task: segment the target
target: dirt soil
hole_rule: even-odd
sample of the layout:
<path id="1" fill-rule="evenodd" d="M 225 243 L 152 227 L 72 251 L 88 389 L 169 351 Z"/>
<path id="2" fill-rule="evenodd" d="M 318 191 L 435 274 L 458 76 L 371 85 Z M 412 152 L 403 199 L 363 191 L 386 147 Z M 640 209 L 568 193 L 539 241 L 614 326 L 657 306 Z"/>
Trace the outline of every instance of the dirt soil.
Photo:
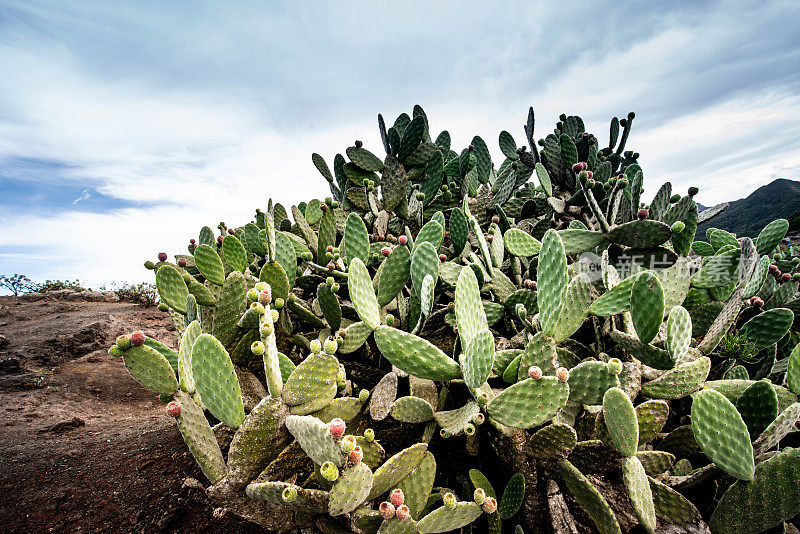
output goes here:
<path id="1" fill-rule="evenodd" d="M 206 482 L 173 423 L 155 394 L 143 388 L 128 375 L 121 361 L 106 353 L 116 336 L 138 329 L 176 348 L 175 329 L 168 314 L 129 303 L 41 301 L 27 302 L 0 296 L 0 484 L 0 532 L 17 533 L 61 532 L 269 532 L 229 514 L 215 513 L 202 491 L 183 484 L 188 477 Z"/>

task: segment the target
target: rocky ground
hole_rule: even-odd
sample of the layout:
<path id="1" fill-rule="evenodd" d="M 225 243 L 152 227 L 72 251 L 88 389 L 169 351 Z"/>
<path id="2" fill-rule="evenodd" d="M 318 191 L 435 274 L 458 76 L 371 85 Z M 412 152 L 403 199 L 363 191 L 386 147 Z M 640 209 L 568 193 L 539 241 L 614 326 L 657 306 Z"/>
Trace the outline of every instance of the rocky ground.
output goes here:
<path id="1" fill-rule="evenodd" d="M 121 361 L 109 356 L 106 351 L 117 335 L 137 329 L 175 347 L 174 325 L 167 314 L 130 303 L 109 302 L 107 296 L 76 297 L 64 295 L 48 299 L 0 297 L 0 506 L 0 531 L 12 533 L 68 532 L 267 532 L 227 514 L 215 514 L 202 491 L 184 483 L 188 479 L 204 480 L 175 426 L 154 394 L 141 387 L 127 373 Z"/>

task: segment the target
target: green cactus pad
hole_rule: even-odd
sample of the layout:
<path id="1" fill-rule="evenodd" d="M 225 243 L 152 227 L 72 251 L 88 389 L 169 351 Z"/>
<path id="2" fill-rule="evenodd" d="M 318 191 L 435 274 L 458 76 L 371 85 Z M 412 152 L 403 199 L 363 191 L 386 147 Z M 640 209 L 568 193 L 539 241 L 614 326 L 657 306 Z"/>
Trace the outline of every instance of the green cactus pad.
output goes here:
<path id="1" fill-rule="evenodd" d="M 307 415 L 289 415 L 286 419 L 285 424 L 286 428 L 294 437 L 311 460 L 320 465 L 329 461 L 340 467 L 345 462 L 340 446 L 330 433 L 327 425 L 315 417 Z"/>
<path id="2" fill-rule="evenodd" d="M 348 423 L 356 418 L 360 414 L 364 403 L 357 397 L 341 397 L 333 399 L 326 407 L 310 414 L 319 419 L 324 423 L 330 423 L 331 420 L 338 417 Z"/>
<path id="3" fill-rule="evenodd" d="M 557 461 L 566 458 L 575 446 L 577 442 L 577 435 L 572 426 L 565 424 L 555 422 L 540 429 L 529 438 L 528 442 L 528 446 L 534 457 L 547 461 Z"/>
<path id="4" fill-rule="evenodd" d="M 323 265 L 327 260 L 327 246 L 336 246 L 336 237 L 337 231 L 336 227 L 335 214 L 333 209 L 327 209 L 320 220 L 318 232 L 317 251 L 317 261 Z"/>
<path id="5" fill-rule="evenodd" d="M 415 249 L 423 243 L 431 243 L 436 250 L 441 246 L 444 236 L 444 228 L 437 220 L 431 220 L 421 228 L 414 241 L 414 247 Z"/>
<path id="6" fill-rule="evenodd" d="M 519 510 L 524 499 L 525 493 L 525 479 L 523 474 L 518 472 L 511 477 L 504 490 L 502 498 L 499 503 L 498 512 L 501 519 L 508 519 L 515 515 Z"/>
<path id="7" fill-rule="evenodd" d="M 464 405 L 459 408 L 451 410 L 435 412 L 433 416 L 439 426 L 448 433 L 453 436 L 462 434 L 465 428 L 470 424 L 480 411 L 477 403 L 473 401 L 469 401 Z"/>
<path id="8" fill-rule="evenodd" d="M 294 286 L 297 274 L 297 254 L 293 239 L 283 232 L 276 232 L 276 250 L 275 259 L 282 267 L 287 277 L 289 288 Z"/>
<path id="9" fill-rule="evenodd" d="M 491 483 L 482 472 L 476 469 L 470 469 L 469 473 L 469 477 L 475 488 L 477 489 L 479 488 L 484 490 L 487 497 L 497 498 L 496 493 Z"/>
<path id="10" fill-rule="evenodd" d="M 766 381 L 758 381 L 748 388 L 739 398 L 736 403 L 736 407 L 747 426 L 751 439 L 753 440 L 760 436 L 762 433 L 778 415 L 778 400 L 777 395 L 770 382 Z"/>
<path id="11" fill-rule="evenodd" d="M 592 298 L 592 286 L 587 273 L 579 273 L 570 280 L 563 298 L 564 299 L 562 308 L 555 326 L 553 337 L 557 343 L 563 342 L 578 330 L 587 316 Z"/>
<path id="12" fill-rule="evenodd" d="M 507 251 L 514 256 L 523 257 L 529 257 L 538 254 L 542 246 L 541 242 L 534 238 L 528 233 L 517 228 L 511 228 L 504 233 L 503 237 L 503 241 Z"/>
<path id="13" fill-rule="evenodd" d="M 517 378 L 516 382 L 528 378 L 528 374 L 530 367 L 535 366 L 539 367 L 544 374 L 554 374 L 558 364 L 558 357 L 555 343 L 552 338 L 546 336 L 540 332 L 533 336 L 523 352 L 518 365 Z"/>
<path id="14" fill-rule="evenodd" d="M 351 467 L 343 470 L 339 478 L 334 484 L 330 492 L 328 513 L 332 516 L 336 516 L 352 512 L 365 501 L 371 489 L 373 481 L 373 474 L 370 468 L 364 463 L 359 463 Z"/>
<path id="15" fill-rule="evenodd" d="M 636 406 L 636 411 L 639 430 L 639 446 L 651 441 L 663 428 L 669 415 L 669 407 L 668 403 L 662 400 L 650 400 L 642 403 Z"/>
<path id="16" fill-rule="evenodd" d="M 643 272 L 636 277 L 631 292 L 631 315 L 636 333 L 642 343 L 650 343 L 657 335 L 663 320 L 664 310 L 664 293 L 660 280 L 653 273 Z"/>
<path id="17" fill-rule="evenodd" d="M 138 382 L 145 387 L 161 395 L 173 395 L 178 389 L 178 383 L 174 371 L 165 357 L 155 349 L 146 345 L 132 347 L 123 352 L 123 361 L 130 375 Z"/>
<path id="18" fill-rule="evenodd" d="M 642 385 L 642 396 L 658 399 L 678 399 L 690 394 L 701 388 L 711 369 L 711 360 L 704 356 L 696 360 L 679 365 L 663 374 L 659 377 Z"/>
<path id="19" fill-rule="evenodd" d="M 181 389 L 186 392 L 191 394 L 195 392 L 196 388 L 191 366 L 192 348 L 196 339 L 203 333 L 199 321 L 192 321 L 186 328 L 180 339 L 178 357 L 178 373 Z"/>
<path id="20" fill-rule="evenodd" d="M 570 255 L 579 254 L 585 252 L 592 251 L 597 247 L 606 242 L 605 236 L 600 232 L 577 228 L 568 228 L 570 229 L 558 230 L 559 237 L 560 237 L 564 246 L 565 254 Z"/>
<path id="21" fill-rule="evenodd" d="M 422 461 L 426 455 L 427 449 L 427 443 L 418 443 L 399 452 L 388 459 L 378 468 L 374 472 L 373 485 L 368 497 L 369 501 L 397 487 L 397 484 L 412 472 Z"/>
<path id="22" fill-rule="evenodd" d="M 472 269 L 462 269 L 459 275 L 455 293 L 455 312 L 461 340 L 463 347 L 467 347 L 474 336 L 480 331 L 488 328 L 488 325 L 485 312 L 481 303 L 478 281 Z"/>
<path id="23" fill-rule="evenodd" d="M 647 474 L 640 460 L 635 456 L 624 459 L 622 469 L 624 482 L 635 514 L 646 532 L 653 533 L 656 528 L 656 517 L 652 494 Z"/>
<path id="24" fill-rule="evenodd" d="M 333 332 L 337 330 L 341 327 L 342 313 L 341 306 L 338 299 L 327 284 L 321 283 L 317 289 L 317 300 L 328 325 Z"/>
<path id="25" fill-rule="evenodd" d="M 156 273 L 156 286 L 161 300 L 171 308 L 181 314 L 186 314 L 186 304 L 189 291 L 178 269 L 170 265 L 165 264 L 160 267 Z"/>
<path id="26" fill-rule="evenodd" d="M 757 350 L 765 348 L 779 341 L 789 330 L 794 320 L 794 315 L 792 311 L 786 308 L 773 308 L 753 317 L 749 320 L 741 327 L 740 332 L 745 333 L 750 341 L 754 343 Z"/>
<path id="27" fill-rule="evenodd" d="M 713 390 L 701 390 L 694 398 L 691 410 L 692 430 L 698 444 L 705 454 L 719 467 L 730 475 L 743 480 L 752 480 L 754 473 L 753 449 L 747 427 L 733 404 L 722 394 Z"/>
<path id="28" fill-rule="evenodd" d="M 291 289 L 287 275 L 282 265 L 276 261 L 265 263 L 260 272 L 259 276 L 259 280 L 270 285 L 273 299 L 281 298 L 287 301 Z"/>
<path id="29" fill-rule="evenodd" d="M 672 235 L 670 226 L 662 222 L 650 219 L 643 219 L 629 222 L 618 226 L 612 229 L 606 236 L 610 242 L 629 247 L 643 249 L 657 247 L 667 242 Z"/>
<path id="30" fill-rule="evenodd" d="M 592 302 L 589 308 L 589 313 L 596 316 L 615 315 L 630 310 L 631 302 L 631 293 L 636 277 L 632 276 L 623 280 L 608 291 Z"/>
<path id="31" fill-rule="evenodd" d="M 239 382 L 229 355 L 219 340 L 208 334 L 201 334 L 195 341 L 192 351 L 192 370 L 197 390 L 209 411 L 218 419 L 232 428 L 238 428 L 244 419 L 244 410 Z"/>
<path id="32" fill-rule="evenodd" d="M 436 474 L 436 461 L 434 455 L 428 451 L 425 454 L 422 460 L 413 471 L 399 482 L 397 487 L 404 492 L 404 504 L 408 506 L 411 518 L 416 520 L 420 518 L 425 508 L 432 490 Z"/>
<path id="33" fill-rule="evenodd" d="M 800 513 L 800 486 L 796 483 L 800 476 L 800 450 L 789 448 L 756 466 L 752 481 L 736 481 L 725 493 L 720 500 L 709 521 L 710 530 L 716 534 L 756 534 L 779 524 Z"/>
<path id="34" fill-rule="evenodd" d="M 800 395 L 800 344 L 796 344 L 789 356 L 789 364 L 786 373 L 786 384 L 795 395 Z"/>
<path id="35" fill-rule="evenodd" d="M 364 263 L 359 258 L 354 258 L 349 265 L 348 274 L 348 283 L 350 296 L 354 307 L 361 320 L 373 330 L 377 329 L 380 325 L 380 319 L 378 302 L 373 288 L 371 279 Z"/>
<path id="36" fill-rule="evenodd" d="M 201 408 L 194 402 L 189 394 L 179 390 L 172 398 L 181 405 L 181 412 L 176 418 L 178 428 L 190 451 L 198 463 L 203 473 L 212 483 L 216 483 L 224 477 L 226 473 L 225 463 L 219 446 L 212 430 Z"/>
<path id="37" fill-rule="evenodd" d="M 420 423 L 430 421 L 434 416 L 434 409 L 428 401 L 414 396 L 405 396 L 396 399 L 391 408 L 391 416 L 398 421 L 409 423 Z"/>
<path id="38" fill-rule="evenodd" d="M 222 286 L 225 280 L 224 269 L 222 261 L 217 252 L 210 245 L 199 245 L 195 250 L 194 255 L 195 263 L 202 276 L 215 285 Z"/>
<path id="39" fill-rule="evenodd" d="M 375 342 L 382 354 L 393 364 L 402 370 L 417 377 L 432 380 L 451 380 L 461 377 L 461 368 L 456 362 L 427 340 L 401 330 L 386 326 L 380 326 L 375 332 Z"/>
<path id="40" fill-rule="evenodd" d="M 494 337 L 488 328 L 479 331 L 474 335 L 466 347 L 463 358 L 462 369 L 465 382 L 469 388 L 477 389 L 487 380 L 492 369 L 494 358 Z"/>
<path id="41" fill-rule="evenodd" d="M 570 394 L 570 387 L 553 376 L 545 376 L 537 380 L 528 378 L 511 386 L 491 400 L 487 406 L 487 414 L 495 420 L 506 426 L 525 429 L 540 425 L 554 417 L 565 404 Z"/>
<path id="42" fill-rule="evenodd" d="M 540 311 L 540 321 L 544 333 L 551 336 L 554 334 L 558 318 L 560 314 L 566 288 L 566 256 L 564 252 L 564 246 L 557 232 L 551 229 L 546 232 L 542 242 L 542 247 L 540 251 L 537 275 L 538 279 L 538 299 Z"/>
<path id="43" fill-rule="evenodd" d="M 166 358 L 171 367 L 174 372 L 178 373 L 178 360 L 179 356 L 178 353 L 160 342 L 146 335 L 144 345 L 154 349 Z"/>
<path id="44" fill-rule="evenodd" d="M 382 161 L 370 151 L 362 147 L 357 147 L 353 146 L 346 149 L 346 153 L 352 162 L 360 168 L 366 171 L 381 171 L 384 165 Z"/>
<path id="45" fill-rule="evenodd" d="M 410 273 L 413 288 L 416 295 L 419 296 L 421 291 L 424 278 L 429 275 L 436 281 L 439 276 L 439 261 L 436 250 L 432 244 L 424 241 L 415 247 L 412 255 Z"/>
<path id="46" fill-rule="evenodd" d="M 800 418 L 800 403 L 794 403 L 783 410 L 769 425 L 753 443 L 754 454 L 756 458 L 776 445 L 790 432 L 795 429 L 795 424 Z"/>
<path id="47" fill-rule="evenodd" d="M 201 227 L 198 237 L 198 243 L 201 245 L 205 244 L 208 245 L 213 245 L 215 242 L 214 233 L 212 229 L 207 226 Z"/>
<path id="48" fill-rule="evenodd" d="M 653 478 L 648 477 L 650 485 L 656 516 L 668 524 L 685 525 L 697 525 L 702 519 L 700 513 L 691 502 L 678 492 L 666 485 Z"/>
<path id="49" fill-rule="evenodd" d="M 366 264 L 368 260 L 369 250 L 369 236 L 365 225 L 361 217 L 356 212 L 351 212 L 347 219 L 344 232 L 343 245 L 344 259 L 349 263 L 355 258 L 359 258 L 362 262 Z"/>
<path id="50" fill-rule="evenodd" d="M 686 354 L 691 343 L 692 331 L 692 325 L 691 318 L 687 310 L 681 306 L 675 306 L 670 312 L 667 322 L 665 343 L 665 347 L 669 352 L 673 360 L 677 361 L 683 358 Z"/>
<path id="51" fill-rule="evenodd" d="M 238 321 L 246 309 L 246 301 L 247 283 L 243 274 L 237 271 L 232 271 L 225 281 L 219 296 L 217 305 L 214 310 L 212 333 L 225 347 L 232 347 L 237 339 L 239 332 Z"/>
<path id="52" fill-rule="evenodd" d="M 345 354 L 351 353 L 363 346 L 366 341 L 373 331 L 366 323 L 358 321 L 360 322 L 353 323 L 344 329 L 344 334 L 343 339 L 339 342 L 338 353 Z"/>
<path id="53" fill-rule="evenodd" d="M 635 454 L 638 446 L 639 432 L 637 414 L 629 397 L 621 388 L 613 387 L 605 392 L 603 399 L 603 411 L 606 427 L 617 451 L 624 456 L 630 457 Z"/>
<path id="54" fill-rule="evenodd" d="M 381 272 L 378 286 L 377 297 L 379 306 L 383 307 L 390 303 L 404 287 L 409 278 L 411 263 L 411 255 L 408 248 L 404 246 L 397 246 L 383 262 L 381 266 Z"/>
<path id="55" fill-rule="evenodd" d="M 602 534 L 621 534 L 621 530 L 614 514 L 604 497 L 578 469 L 567 460 L 561 460 L 558 464 L 559 470 L 569 491 L 589 516 L 598 530 Z"/>
<path id="56" fill-rule="evenodd" d="M 205 306 L 210 306 L 212 307 L 216 305 L 216 298 L 212 292 L 204 285 L 193 278 L 188 283 L 188 291 L 195 299 L 197 304 Z"/>
<path id="57" fill-rule="evenodd" d="M 620 387 L 619 377 L 610 371 L 606 363 L 598 361 L 587 361 L 579 364 L 570 370 L 568 379 L 569 389 L 569 400 L 586 405 L 597 405 L 602 404 L 603 396 L 608 389 L 614 387 Z"/>
<path id="58" fill-rule="evenodd" d="M 754 244 L 759 255 L 770 254 L 785 236 L 789 228 L 789 222 L 785 219 L 776 219 L 765 226 L 756 238 Z"/>
<path id="59" fill-rule="evenodd" d="M 692 286 L 698 288 L 712 288 L 724 286 L 737 280 L 738 276 L 740 252 L 738 249 L 733 249 L 726 252 L 715 255 L 708 258 L 703 263 L 701 268 L 692 278 Z"/>
<path id="60" fill-rule="evenodd" d="M 640 461 L 646 472 L 650 476 L 655 476 L 666 472 L 672 468 L 675 462 L 675 456 L 669 452 L 653 450 L 651 451 L 640 451 L 636 453 L 636 456 Z"/>
<path id="61" fill-rule="evenodd" d="M 420 520 L 417 524 L 417 529 L 420 534 L 425 534 L 442 533 L 460 529 L 474 522 L 482 513 L 481 507 L 474 502 L 458 502 L 453 509 L 442 507 L 435 509 Z"/>
<path id="62" fill-rule="evenodd" d="M 703 384 L 703 389 L 713 389 L 723 394 L 734 404 L 738 399 L 755 381 L 751 380 L 716 380 L 712 381 L 708 381 Z M 773 388 L 778 396 L 779 410 L 781 411 L 790 405 L 798 401 L 798 397 L 790 391 L 780 386 L 773 384 Z"/>
<path id="63" fill-rule="evenodd" d="M 295 406 L 307 403 L 316 398 L 323 396 L 336 382 L 339 369 L 339 362 L 334 356 L 323 353 L 310 355 L 294 369 L 283 387 L 283 400 L 290 406 Z"/>
<path id="64" fill-rule="evenodd" d="M 450 236 L 453 244 L 454 252 L 458 255 L 463 251 L 467 241 L 469 232 L 469 227 L 467 218 L 465 214 L 460 208 L 457 207 L 452 210 L 449 222 L 450 224 Z"/>
<path id="65" fill-rule="evenodd" d="M 396 517 L 391 517 L 393 518 L 383 520 L 376 532 L 379 534 L 419 534 L 416 523 L 410 519 L 406 519 L 405 521 L 401 521 Z"/>
<path id="66" fill-rule="evenodd" d="M 262 471 L 280 452 L 289 443 L 289 437 L 282 423 L 288 415 L 288 410 L 285 404 L 279 398 L 265 397 L 247 416 L 236 432 L 230 445 L 228 455 L 228 463 L 227 480 L 233 489 L 242 489 Z"/>
<path id="67" fill-rule="evenodd" d="M 223 239 L 222 250 L 225 260 L 231 268 L 245 273 L 248 264 L 247 259 L 247 253 L 241 242 L 234 235 L 228 235 Z"/>

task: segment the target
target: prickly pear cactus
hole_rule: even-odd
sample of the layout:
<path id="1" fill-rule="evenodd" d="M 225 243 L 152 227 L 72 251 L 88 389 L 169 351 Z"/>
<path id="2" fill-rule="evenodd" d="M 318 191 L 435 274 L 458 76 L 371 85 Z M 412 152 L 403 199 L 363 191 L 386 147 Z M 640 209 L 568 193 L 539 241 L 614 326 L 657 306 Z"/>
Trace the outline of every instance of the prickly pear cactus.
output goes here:
<path id="1" fill-rule="evenodd" d="M 271 201 L 237 226 L 206 226 L 172 262 L 165 253 L 145 265 L 154 271 L 162 310 L 173 315 L 179 339 L 152 340 L 139 331 L 120 337 L 109 352 L 121 357 L 132 378 L 159 395 L 203 473 L 211 503 L 275 531 L 383 533 L 488 532 L 755 532 L 782 525 L 800 512 L 796 480 L 800 467 L 793 430 L 800 414 L 800 337 L 795 328 L 799 311 L 800 248 L 785 239 L 790 223 L 780 218 L 755 236 L 742 237 L 714 227 L 698 235 L 697 228 L 725 210 L 726 204 L 699 212 L 694 188 L 680 196 L 669 183 L 646 191 L 638 153 L 627 148 L 635 114 L 611 120 L 608 142 L 586 131 L 581 117 L 560 115 L 554 130 L 535 137 L 532 108 L 519 138 L 503 130 L 494 151 L 477 135 L 467 147 L 453 147 L 449 131 L 436 131 L 421 106 L 389 122 L 378 116 L 381 144 L 369 147 L 359 140 L 336 154 L 311 156 L 331 195 L 287 207 Z"/>

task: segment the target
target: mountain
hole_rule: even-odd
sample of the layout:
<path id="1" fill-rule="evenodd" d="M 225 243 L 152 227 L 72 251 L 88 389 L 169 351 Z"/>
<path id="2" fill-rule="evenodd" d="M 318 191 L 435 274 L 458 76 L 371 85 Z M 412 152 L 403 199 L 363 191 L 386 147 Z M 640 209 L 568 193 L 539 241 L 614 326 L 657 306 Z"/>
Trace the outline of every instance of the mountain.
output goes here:
<path id="1" fill-rule="evenodd" d="M 697 239 L 705 239 L 706 228 L 713 227 L 724 229 L 742 237 L 755 237 L 765 225 L 775 219 L 784 218 L 795 221 L 795 230 L 800 230 L 800 182 L 786 179 L 777 179 L 772 182 L 757 189 L 747 197 L 731 202 L 727 210 L 720 215 L 699 226 L 697 232 Z"/>

